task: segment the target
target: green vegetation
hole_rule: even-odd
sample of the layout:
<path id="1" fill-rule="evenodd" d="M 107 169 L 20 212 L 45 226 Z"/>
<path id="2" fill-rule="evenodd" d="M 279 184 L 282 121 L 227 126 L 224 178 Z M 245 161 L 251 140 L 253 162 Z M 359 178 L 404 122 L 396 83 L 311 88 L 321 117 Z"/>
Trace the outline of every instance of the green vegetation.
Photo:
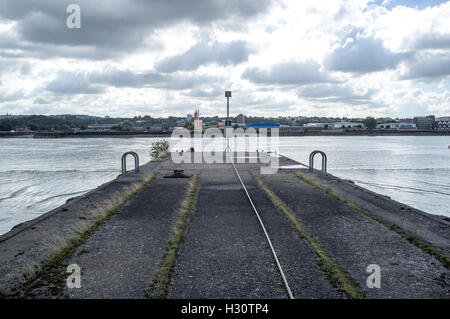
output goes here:
<path id="1" fill-rule="evenodd" d="M 254 179 L 256 180 L 260 188 L 264 190 L 275 206 L 284 216 L 290 223 L 294 230 L 300 238 L 304 239 L 306 243 L 310 246 L 312 250 L 316 255 L 316 262 L 321 270 L 325 272 L 330 283 L 341 291 L 345 293 L 348 298 L 353 299 L 364 299 L 365 295 L 353 278 L 352 278 L 338 262 L 334 260 L 332 256 L 296 217 L 289 207 L 265 185 L 259 176 L 253 174 Z"/>
<path id="2" fill-rule="evenodd" d="M 73 226 L 74 237 L 70 239 L 59 238 L 56 243 L 53 243 L 50 248 L 55 252 L 40 265 L 32 265 L 23 273 L 21 283 L 22 281 L 21 289 L 10 297 L 18 297 L 33 296 L 33 289 L 38 289 L 42 286 L 48 287 L 50 293 L 55 296 L 60 295 L 64 287 L 67 276 L 66 269 L 63 262 L 74 254 L 77 248 L 84 243 L 93 235 L 104 222 L 120 211 L 125 203 L 137 196 L 138 193 L 152 182 L 154 176 L 146 178 L 142 183 L 135 183 L 128 187 L 125 196 L 115 193 L 111 201 L 97 206 L 97 214 L 83 223 Z M 85 249 L 79 253 L 87 253 Z"/>
<path id="3" fill-rule="evenodd" d="M 33 115 L 27 116 L 14 116 L 0 119 L 0 131 L 6 131 L 15 130 L 19 128 L 28 128 L 31 130 L 52 130 L 50 129 L 59 130 L 65 128 L 75 128 L 86 129 L 88 124 L 98 123 L 99 124 L 109 124 L 120 123 L 120 120 L 116 119 L 87 116 L 67 115 L 55 116 Z"/>
<path id="4" fill-rule="evenodd" d="M 371 117 L 367 117 L 367 118 L 363 120 L 363 124 L 365 125 L 368 130 L 372 130 L 376 128 L 377 122 L 375 118 Z"/>
<path id="5" fill-rule="evenodd" d="M 169 149 L 169 142 L 166 140 L 159 140 L 152 143 L 150 151 L 150 154 L 153 160 L 155 160 L 166 157 L 168 155 Z"/>
<path id="6" fill-rule="evenodd" d="M 403 229 L 398 225 L 389 223 L 383 220 L 379 217 L 361 208 L 355 204 L 349 201 L 333 191 L 330 187 L 325 187 L 321 185 L 315 180 L 306 176 L 302 172 L 297 172 L 297 176 L 304 181 L 316 188 L 321 190 L 330 196 L 336 199 L 345 204 L 349 207 L 362 214 L 378 222 L 383 225 L 389 229 L 394 231 L 402 237 L 439 261 L 448 269 L 450 269 L 450 256 L 441 253 L 437 250 L 429 245 L 417 239 L 415 235 Z"/>
<path id="7" fill-rule="evenodd" d="M 200 184 L 200 180 L 197 175 L 190 184 L 186 196 L 181 205 L 175 225 L 172 231 L 172 235 L 170 239 L 165 253 L 161 260 L 158 270 L 147 293 L 148 298 L 157 299 L 161 299 L 166 297 L 168 292 L 168 288 L 175 266 L 177 255 L 181 245 L 184 241 L 185 235 L 190 223 L 190 219 L 194 211 L 198 191 Z"/>

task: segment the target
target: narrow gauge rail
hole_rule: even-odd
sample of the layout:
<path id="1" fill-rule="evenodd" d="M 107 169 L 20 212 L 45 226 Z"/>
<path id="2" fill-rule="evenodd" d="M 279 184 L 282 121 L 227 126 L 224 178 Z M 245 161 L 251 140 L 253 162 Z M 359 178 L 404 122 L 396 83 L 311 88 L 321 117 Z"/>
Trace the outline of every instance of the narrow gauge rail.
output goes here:
<path id="1" fill-rule="evenodd" d="M 264 233 L 266 239 L 270 247 L 272 254 L 277 266 L 287 292 L 290 299 L 294 299 L 294 297 L 291 290 L 277 255 L 263 222 L 253 202 L 237 169 L 235 165 L 233 160 L 231 163 L 234 169 L 243 189 L 250 203 Z"/>

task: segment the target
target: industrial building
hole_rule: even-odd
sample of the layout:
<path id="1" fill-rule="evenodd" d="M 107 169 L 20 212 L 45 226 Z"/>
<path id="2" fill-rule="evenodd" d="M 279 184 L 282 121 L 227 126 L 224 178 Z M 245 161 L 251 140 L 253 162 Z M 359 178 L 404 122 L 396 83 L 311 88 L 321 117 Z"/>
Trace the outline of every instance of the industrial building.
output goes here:
<path id="1" fill-rule="evenodd" d="M 407 129 L 417 129 L 417 128 L 416 124 L 412 123 L 398 122 L 390 122 L 392 123 L 387 123 L 377 124 L 376 128 L 379 129 L 394 129 L 398 130 Z"/>
<path id="2" fill-rule="evenodd" d="M 433 128 L 435 120 L 435 116 L 434 115 L 430 115 L 428 116 L 418 116 L 413 118 L 413 123 L 416 125 L 417 129 L 431 130 Z"/>

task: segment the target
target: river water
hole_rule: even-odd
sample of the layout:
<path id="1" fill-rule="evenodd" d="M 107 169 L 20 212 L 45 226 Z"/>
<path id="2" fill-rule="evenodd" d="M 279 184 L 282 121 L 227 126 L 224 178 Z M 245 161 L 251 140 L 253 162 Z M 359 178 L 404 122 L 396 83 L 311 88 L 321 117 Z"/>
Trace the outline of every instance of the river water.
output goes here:
<path id="1" fill-rule="evenodd" d="M 66 202 L 67 199 L 80 195 L 116 177 L 120 172 L 120 158 L 124 152 L 132 150 L 138 153 L 142 164 L 150 159 L 149 151 L 151 143 L 158 139 L 143 137 L 136 138 L 86 138 L 44 139 L 20 138 L 0 139 L 0 234 L 7 232 L 16 224 L 32 219 Z M 450 137 L 443 136 L 310 136 L 308 137 L 281 137 L 279 141 L 280 153 L 306 164 L 310 152 L 316 149 L 326 152 L 328 159 L 328 171 L 342 178 L 350 179 L 362 186 L 432 214 L 450 216 Z M 320 165 L 320 156 L 316 156 L 317 165 Z"/>

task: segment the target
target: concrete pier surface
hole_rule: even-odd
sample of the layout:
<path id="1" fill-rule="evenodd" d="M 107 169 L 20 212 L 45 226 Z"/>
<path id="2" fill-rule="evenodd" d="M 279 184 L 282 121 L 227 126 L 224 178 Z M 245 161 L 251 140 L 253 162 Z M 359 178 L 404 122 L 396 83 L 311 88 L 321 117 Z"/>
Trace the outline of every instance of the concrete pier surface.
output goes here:
<path id="1" fill-rule="evenodd" d="M 131 172 L 36 219 L 17 226 L 7 234 L 0 236 L 0 293 L 7 298 L 278 298 L 288 298 L 287 290 L 256 215 L 231 164 L 174 164 L 170 157 L 143 165 L 139 173 Z M 234 164 L 264 224 L 294 298 L 304 299 L 383 298 L 450 298 L 450 222 L 447 218 L 422 212 L 360 187 L 351 182 L 318 171 L 310 172 L 288 158 L 280 157 L 278 173 L 266 175 L 260 173 L 260 164 L 239 163 Z M 81 288 L 68 288 L 68 265 L 78 265 L 81 269 Z M 176 168 L 185 170 L 182 178 L 168 178 Z M 379 270 L 379 277 L 374 279 L 373 266 Z"/>

